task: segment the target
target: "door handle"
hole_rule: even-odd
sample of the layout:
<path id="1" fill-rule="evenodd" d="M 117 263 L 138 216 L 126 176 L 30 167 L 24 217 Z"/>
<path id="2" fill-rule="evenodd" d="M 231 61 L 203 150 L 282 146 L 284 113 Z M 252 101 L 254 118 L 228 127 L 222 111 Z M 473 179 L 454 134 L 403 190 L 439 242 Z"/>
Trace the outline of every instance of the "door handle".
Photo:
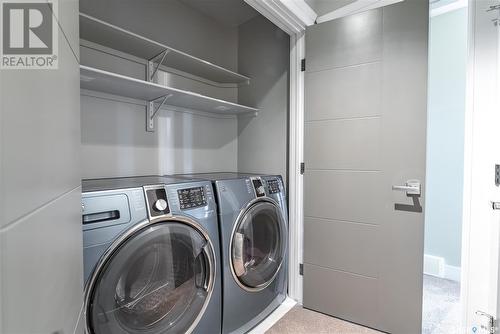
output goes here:
<path id="1" fill-rule="evenodd" d="M 398 191 L 402 191 L 406 192 L 407 195 L 421 195 L 421 185 L 419 180 L 409 180 L 403 185 L 394 185 L 392 186 L 392 190 Z"/>

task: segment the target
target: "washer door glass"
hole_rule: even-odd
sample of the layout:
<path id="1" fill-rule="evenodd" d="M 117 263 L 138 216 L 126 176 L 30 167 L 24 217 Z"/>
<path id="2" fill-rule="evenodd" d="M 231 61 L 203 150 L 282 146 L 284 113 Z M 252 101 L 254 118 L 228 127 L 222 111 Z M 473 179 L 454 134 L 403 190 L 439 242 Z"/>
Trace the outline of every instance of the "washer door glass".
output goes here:
<path id="1" fill-rule="evenodd" d="M 268 201 L 259 201 L 252 205 L 244 214 L 238 223 L 233 233 L 231 251 L 232 271 L 238 283 L 244 288 L 249 288 L 249 290 L 260 290 L 264 288 L 272 282 L 278 272 L 284 257 L 286 244 L 285 221 L 279 207 L 273 203 Z"/>
<path id="2" fill-rule="evenodd" d="M 122 333 L 183 333 L 193 328 L 199 320 L 209 300 L 213 286 L 215 271 L 215 261 L 212 247 L 203 234 L 190 225 L 179 222 L 169 221 L 146 226 L 125 240 L 108 258 L 92 283 L 87 310 L 87 324 L 91 333 L 99 334 Z"/>

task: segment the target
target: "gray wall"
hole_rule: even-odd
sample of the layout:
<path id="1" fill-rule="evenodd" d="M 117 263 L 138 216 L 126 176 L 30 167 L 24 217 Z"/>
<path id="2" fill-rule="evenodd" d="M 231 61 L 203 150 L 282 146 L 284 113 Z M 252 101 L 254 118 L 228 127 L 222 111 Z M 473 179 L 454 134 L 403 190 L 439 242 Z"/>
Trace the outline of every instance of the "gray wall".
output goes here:
<path id="1" fill-rule="evenodd" d="M 59 65 L 58 70 L 16 70 L 0 71 L 0 264 L 0 287 L 1 333 L 52 333 L 57 331 L 74 333 L 82 303 L 83 278 L 80 188 L 80 131 L 78 45 L 78 0 L 60 0 L 58 22 L 60 26 L 58 37 Z"/>
<path id="2" fill-rule="evenodd" d="M 82 92 L 81 108 L 82 136 L 83 178 L 94 178 L 138 175 L 237 170 L 237 117 L 226 117 L 165 107 L 158 113 L 156 133 L 145 132 L 145 107 L 142 101 L 133 100 L 86 92 Z M 234 70 L 237 66 L 237 29 L 221 25 L 215 21 L 176 1 L 148 1 L 137 6 L 138 1 L 95 1 L 83 0 L 80 5 L 82 11 L 157 40 Z M 83 64 L 143 79 L 145 69 L 143 60 L 107 50 L 116 55 L 104 54 L 90 44 L 81 48 Z M 207 95 L 237 102 L 238 87 L 220 87 L 161 71 L 158 78 L 161 83 Z M 150 20 L 139 19 L 146 17 Z"/>
<path id="3" fill-rule="evenodd" d="M 179 173 L 237 170 L 237 118 L 216 118 L 194 113 L 160 110 L 155 133 L 145 132 L 145 109 L 142 105 L 86 96 L 82 96 L 81 104 L 83 177 L 90 178 Z"/>
<path id="4" fill-rule="evenodd" d="M 446 264 L 459 267 L 461 263 L 462 204 L 463 186 L 464 151 L 464 130 L 467 50 L 467 8 L 458 10 L 431 18 L 430 25 L 429 82 L 427 164 L 427 184 L 426 188 L 427 204 L 425 218 L 425 254 L 441 257 L 445 259 Z"/>
<path id="5" fill-rule="evenodd" d="M 259 16 L 245 23 L 239 27 L 238 65 L 240 72 L 252 77 L 250 85 L 240 87 L 238 94 L 239 103 L 250 105 L 261 109 L 257 117 L 239 117 L 238 122 L 238 171 L 260 173 L 279 174 L 286 178 L 287 154 L 288 102 L 289 36 L 263 17 Z"/>
<path id="6" fill-rule="evenodd" d="M 124 28 L 166 44 L 170 46 L 233 70 L 237 70 L 237 28 L 230 28 L 220 24 L 206 16 L 175 0 L 147 0 L 143 1 L 131 0 L 80 0 L 80 10 L 83 12 Z"/>

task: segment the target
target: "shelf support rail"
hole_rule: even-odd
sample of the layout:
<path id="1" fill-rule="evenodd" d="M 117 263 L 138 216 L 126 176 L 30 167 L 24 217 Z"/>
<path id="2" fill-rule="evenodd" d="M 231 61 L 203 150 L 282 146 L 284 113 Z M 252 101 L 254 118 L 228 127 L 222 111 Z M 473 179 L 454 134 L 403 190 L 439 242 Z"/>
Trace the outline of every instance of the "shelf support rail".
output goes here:
<path id="1" fill-rule="evenodd" d="M 167 100 L 173 96 L 173 94 L 169 94 L 167 95 L 159 98 L 148 102 L 147 104 L 146 119 L 146 130 L 149 132 L 153 132 L 155 131 L 154 124 L 154 118 L 159 110 L 164 105 Z M 155 108 L 155 102 L 160 100 L 161 99 L 162 99 L 159 105 Z"/>
<path id="2" fill-rule="evenodd" d="M 170 49 L 166 49 L 159 54 L 148 60 L 148 81 L 150 81 L 151 82 L 158 71 L 160 66 L 164 61 L 167 55 L 171 50 Z M 155 64 L 155 59 L 158 59 L 161 55 L 161 60 Z"/>

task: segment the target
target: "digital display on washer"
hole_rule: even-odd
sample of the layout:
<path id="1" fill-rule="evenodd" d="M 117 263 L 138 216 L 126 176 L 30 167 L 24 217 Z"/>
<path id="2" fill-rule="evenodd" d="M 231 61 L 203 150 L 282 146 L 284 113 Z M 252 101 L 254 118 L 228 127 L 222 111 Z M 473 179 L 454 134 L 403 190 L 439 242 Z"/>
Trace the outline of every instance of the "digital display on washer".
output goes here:
<path id="1" fill-rule="evenodd" d="M 181 209 L 189 209 L 203 206 L 207 205 L 205 193 L 203 187 L 196 187 L 194 188 L 181 189 L 177 191 Z"/>

